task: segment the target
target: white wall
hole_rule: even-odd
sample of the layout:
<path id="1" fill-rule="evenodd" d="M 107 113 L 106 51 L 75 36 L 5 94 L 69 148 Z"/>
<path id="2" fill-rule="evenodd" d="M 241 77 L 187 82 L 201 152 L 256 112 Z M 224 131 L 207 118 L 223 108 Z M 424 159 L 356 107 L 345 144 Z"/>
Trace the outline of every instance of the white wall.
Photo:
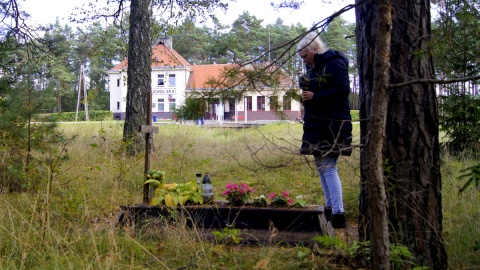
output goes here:
<path id="1" fill-rule="evenodd" d="M 168 97 L 170 93 L 175 100 L 176 106 L 184 105 L 185 99 L 186 82 L 189 78 L 190 70 L 186 68 L 178 69 L 156 69 L 152 71 L 152 80 L 151 84 L 152 92 L 152 103 L 157 103 L 158 99 L 165 99 L 165 112 L 169 112 Z M 127 73 L 126 69 L 121 71 L 109 71 L 110 110 L 113 112 L 126 112 L 127 83 Z M 168 86 L 168 74 L 175 74 L 176 84 L 175 82 L 175 87 Z M 166 84 L 162 87 L 158 86 L 158 74 L 164 74 Z M 156 113 L 159 109 L 156 106 L 151 110 Z M 117 109 L 117 102 L 120 102 L 120 110 Z M 120 86 L 116 83 L 120 78 Z"/>
<path id="2" fill-rule="evenodd" d="M 169 112 L 168 99 L 170 94 L 175 101 L 176 107 L 183 105 L 185 101 L 185 96 L 186 82 L 191 71 L 186 68 L 178 69 L 161 68 L 163 69 L 156 69 L 152 70 L 152 102 L 157 103 L 158 99 L 165 99 L 165 112 Z M 174 87 L 168 86 L 169 75 L 174 73 L 176 82 Z M 158 85 L 158 75 L 163 73 L 165 80 L 165 85 L 162 87 Z M 158 112 L 158 107 L 152 107 L 152 112 Z"/>
<path id="3" fill-rule="evenodd" d="M 125 79 L 127 75 L 126 69 L 121 71 L 109 71 L 108 75 L 109 77 L 110 104 L 110 111 L 114 112 L 125 112 L 126 107 L 127 83 Z M 117 109 L 117 102 L 120 102 L 120 110 Z M 116 85 L 119 78 L 120 80 L 120 86 Z"/>

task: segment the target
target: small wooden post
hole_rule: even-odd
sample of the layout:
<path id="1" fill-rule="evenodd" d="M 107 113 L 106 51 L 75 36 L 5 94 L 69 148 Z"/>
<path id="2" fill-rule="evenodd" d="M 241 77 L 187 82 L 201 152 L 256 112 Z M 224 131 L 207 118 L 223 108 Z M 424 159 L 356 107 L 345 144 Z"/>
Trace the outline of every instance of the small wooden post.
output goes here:
<path id="1" fill-rule="evenodd" d="M 146 125 L 141 125 L 138 132 L 145 133 L 145 140 L 146 144 L 145 149 L 145 161 L 144 176 L 150 171 L 150 163 L 151 143 L 151 139 L 153 139 L 153 134 L 158 134 L 159 130 L 158 127 L 152 126 L 152 95 L 151 91 L 147 91 L 147 108 Z M 149 202 L 149 184 L 144 184 L 143 195 L 143 203 L 146 204 Z"/>

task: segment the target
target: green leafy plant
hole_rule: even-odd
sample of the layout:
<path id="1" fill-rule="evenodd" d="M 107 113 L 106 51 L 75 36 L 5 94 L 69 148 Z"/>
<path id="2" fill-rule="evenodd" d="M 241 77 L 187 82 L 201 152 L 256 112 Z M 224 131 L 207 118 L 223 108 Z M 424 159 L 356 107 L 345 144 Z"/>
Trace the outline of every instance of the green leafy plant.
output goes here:
<path id="1" fill-rule="evenodd" d="M 228 202 L 229 201 L 231 205 L 235 205 L 236 206 L 241 205 L 245 205 L 249 200 L 251 196 L 251 195 L 254 191 L 255 190 L 244 183 L 239 184 L 233 183 L 228 183 L 222 195 L 227 197 L 226 198 Z"/>
<path id="2" fill-rule="evenodd" d="M 300 196 L 296 196 L 296 201 L 295 199 L 293 207 L 294 206 L 296 208 L 302 208 L 306 207 L 306 200 L 304 200 L 302 195 L 298 195 Z"/>
<path id="3" fill-rule="evenodd" d="M 347 247 L 345 242 L 339 238 L 337 237 L 331 237 L 326 235 L 324 236 L 317 236 L 311 239 L 315 241 L 322 247 L 331 249 L 332 248 L 339 248 L 344 249 Z"/>
<path id="4" fill-rule="evenodd" d="M 146 180 L 145 184 L 154 183 L 157 185 L 163 183 L 165 175 L 165 172 L 160 170 L 150 170 L 145 176 L 145 180 Z M 156 180 L 158 182 L 156 182 L 152 180 Z"/>
<path id="5" fill-rule="evenodd" d="M 416 270 L 417 269 L 423 269 L 421 268 L 416 267 L 415 258 L 413 255 L 407 247 L 403 245 L 391 244 L 390 247 L 390 259 L 395 269 L 407 269 L 412 266 L 414 266 Z M 422 268 L 425 269 L 429 269 L 427 268 Z"/>
<path id="6" fill-rule="evenodd" d="M 271 202 L 270 201 L 270 206 L 275 207 L 283 207 L 292 206 L 295 204 L 294 203 L 293 199 L 289 197 L 289 195 L 286 191 L 282 191 L 282 193 L 277 194 L 273 192 L 268 195 L 267 197 Z"/>
<path id="7" fill-rule="evenodd" d="M 205 100 L 202 99 L 198 97 L 192 97 L 190 96 L 185 99 L 184 105 L 176 107 L 174 111 L 174 117 L 177 121 L 194 120 L 204 117 L 205 113 L 208 109 Z"/>
<path id="8" fill-rule="evenodd" d="M 195 181 L 183 183 L 169 183 L 171 184 L 164 183 L 165 179 L 165 172 L 158 170 L 152 170 L 147 174 L 145 175 L 146 179 L 145 184 L 151 184 L 154 188 L 154 196 L 150 201 L 150 205 L 154 206 L 163 205 L 170 207 L 174 207 L 178 205 L 199 204 L 203 204 L 203 199 L 201 191 Z"/>
<path id="9" fill-rule="evenodd" d="M 203 204 L 203 200 L 201 192 L 195 181 L 190 182 L 182 183 L 163 184 L 156 186 L 154 191 L 154 195 L 150 202 L 152 206 L 164 205 L 168 207 L 174 207 L 180 205 L 194 205 Z M 156 181 L 154 180 L 150 180 L 146 182 L 152 181 Z"/>
<path id="10" fill-rule="evenodd" d="M 263 195 L 258 196 L 260 197 L 255 197 L 253 201 L 253 206 L 260 207 L 266 207 L 267 205 L 267 201 L 265 196 Z"/>
<path id="11" fill-rule="evenodd" d="M 263 195 L 254 198 L 252 206 L 265 207 L 269 206 L 274 207 L 289 207 L 302 208 L 306 207 L 306 200 L 304 200 L 302 195 L 296 196 L 294 201 L 286 191 L 282 191 L 282 193 L 276 193 L 272 192 L 266 197 Z"/>
<path id="12" fill-rule="evenodd" d="M 480 164 L 477 164 L 477 165 L 469 167 L 460 171 L 462 174 L 457 178 L 462 179 L 467 179 L 466 183 L 459 189 L 459 193 L 461 193 L 466 190 L 469 186 L 473 184 L 478 187 L 480 187 Z"/>
<path id="13" fill-rule="evenodd" d="M 229 227 L 225 227 L 222 231 L 214 231 L 213 234 L 215 238 L 215 239 L 218 243 L 227 244 L 225 245 L 239 244 L 242 239 L 243 241 L 243 238 L 239 237 L 239 230 L 234 228 Z"/>
<path id="14" fill-rule="evenodd" d="M 429 269 L 427 268 L 418 267 L 415 262 L 415 258 L 407 247 L 403 245 L 394 244 L 390 244 L 390 262 L 394 265 L 394 269 Z M 361 242 L 356 241 L 350 246 L 345 248 L 350 256 L 363 264 L 368 267 L 370 255 L 370 241 Z"/>

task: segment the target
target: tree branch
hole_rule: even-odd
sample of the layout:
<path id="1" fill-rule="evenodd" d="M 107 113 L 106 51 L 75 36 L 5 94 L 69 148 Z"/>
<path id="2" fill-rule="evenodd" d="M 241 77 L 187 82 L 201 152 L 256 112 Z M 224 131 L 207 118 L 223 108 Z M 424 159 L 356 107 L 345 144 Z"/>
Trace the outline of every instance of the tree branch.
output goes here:
<path id="1" fill-rule="evenodd" d="M 469 81 L 479 80 L 480 79 L 480 75 L 476 76 L 468 77 L 461 78 L 447 79 L 421 79 L 395 84 L 389 84 L 388 87 L 390 89 L 395 89 L 415 84 L 449 84 L 458 82 Z"/>

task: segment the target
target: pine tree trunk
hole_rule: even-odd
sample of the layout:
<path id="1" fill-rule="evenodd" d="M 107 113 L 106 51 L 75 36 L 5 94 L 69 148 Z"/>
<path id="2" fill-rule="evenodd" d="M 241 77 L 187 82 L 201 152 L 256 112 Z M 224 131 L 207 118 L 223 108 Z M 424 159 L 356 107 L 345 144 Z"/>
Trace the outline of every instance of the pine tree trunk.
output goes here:
<path id="1" fill-rule="evenodd" d="M 390 242 L 407 246 L 416 257 L 419 264 L 427 266 L 432 269 L 447 269 L 447 257 L 443 242 L 442 229 L 442 207 L 437 105 L 434 85 L 416 84 L 405 87 L 388 90 L 388 102 L 383 153 L 386 163 L 384 169 L 391 166 L 390 171 L 385 171 L 387 194 Z M 415 1 L 411 0 L 399 0 L 392 3 L 391 59 L 390 84 L 404 82 L 419 78 L 434 78 L 434 72 L 431 56 L 426 53 L 428 39 L 431 33 L 430 16 L 430 2 L 426 0 Z M 378 105 L 372 90 L 376 81 L 373 63 L 377 56 L 374 52 L 377 45 L 377 39 L 374 24 L 379 15 L 374 15 L 375 3 L 368 1 L 356 8 L 357 24 L 356 34 L 360 81 L 360 117 L 369 121 L 361 121 L 361 133 L 362 143 L 366 144 L 371 128 L 371 122 L 376 116 L 372 114 L 371 108 Z M 379 206 L 369 204 L 372 194 L 367 184 L 371 173 L 368 165 L 372 157 L 367 155 L 367 151 L 361 151 L 361 183 L 359 229 L 361 240 L 379 241 L 371 234 L 373 225 L 372 212 Z"/>
<path id="2" fill-rule="evenodd" d="M 128 53 L 127 90 L 126 116 L 124 128 L 123 139 L 127 144 L 127 152 L 131 155 L 142 152 L 145 147 L 145 135 L 138 132 L 138 127 L 146 123 L 146 117 L 147 107 L 152 105 L 147 103 L 147 92 L 151 90 L 151 29 L 152 21 L 151 0 L 131 0 L 129 43 Z"/>

